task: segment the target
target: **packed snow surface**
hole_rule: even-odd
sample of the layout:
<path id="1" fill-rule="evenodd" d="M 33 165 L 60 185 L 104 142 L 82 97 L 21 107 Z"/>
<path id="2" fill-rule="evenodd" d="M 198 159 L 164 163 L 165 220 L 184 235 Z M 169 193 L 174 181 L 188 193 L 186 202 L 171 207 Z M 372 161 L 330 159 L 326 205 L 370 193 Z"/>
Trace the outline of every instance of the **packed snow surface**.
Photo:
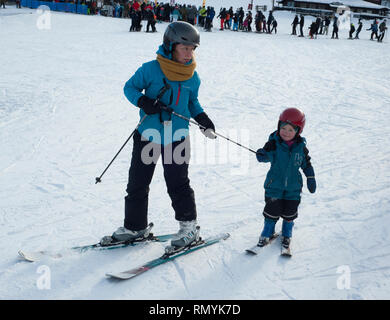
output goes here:
<path id="1" fill-rule="evenodd" d="M 202 81 L 198 98 L 219 132 L 255 150 L 262 147 L 276 127 L 280 112 L 287 107 L 299 107 L 306 113 L 306 126 L 303 132 L 316 174 L 317 192 L 310 195 L 305 184 L 293 235 L 291 260 L 280 257 L 280 245 L 277 240 L 257 256 L 249 256 L 243 251 L 256 243 L 263 226 L 264 189 L 263 183 L 270 164 L 258 163 L 254 154 L 223 139 L 206 140 L 197 127 L 191 126 L 192 155 L 189 175 L 195 193 L 201 234 L 205 237 L 224 232 L 232 234 L 228 240 L 165 264 L 132 280 L 120 282 L 107 280 L 105 273 L 133 268 L 163 253 L 163 244 L 155 243 L 102 252 L 90 251 L 82 254 L 69 252 L 65 248 L 97 242 L 103 235 L 110 234 L 123 223 L 124 199 L 133 142 L 127 145 L 97 186 L 94 182 L 138 123 L 138 109 L 129 103 L 122 92 L 124 84 L 143 62 L 153 60 L 167 23 L 157 24 L 157 33 L 129 33 L 130 20 L 52 12 L 49 21 L 42 21 L 42 11 L 9 8 L 0 10 L 0 32 L 2 59 L 0 66 L 0 252 L 0 299 L 388 299 L 390 295 L 390 116 L 389 45 L 386 36 L 383 43 L 369 40 L 369 22 L 365 21 L 360 40 L 347 40 L 348 30 L 340 30 L 340 40 L 331 40 L 329 35 L 313 40 L 291 36 L 292 13 L 276 12 L 279 33 L 271 35 L 218 30 L 219 21 L 215 20 L 212 33 L 201 32 L 201 45 L 196 51 L 197 70 Z M 155 223 L 154 234 L 175 233 L 178 228 L 163 177 L 162 166 L 158 165 L 151 185 L 149 207 L 149 220 Z M 27 251 L 46 250 L 67 252 L 62 259 L 47 258 L 35 263 L 23 262 L 17 255 L 19 248 Z M 312 19 L 306 17 L 305 34 Z"/>

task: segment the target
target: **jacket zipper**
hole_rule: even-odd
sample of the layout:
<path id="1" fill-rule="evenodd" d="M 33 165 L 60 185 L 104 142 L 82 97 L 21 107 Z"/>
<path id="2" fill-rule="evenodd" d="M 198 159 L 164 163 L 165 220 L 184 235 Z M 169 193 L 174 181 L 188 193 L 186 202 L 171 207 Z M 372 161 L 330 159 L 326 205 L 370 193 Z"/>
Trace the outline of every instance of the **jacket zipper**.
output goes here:
<path id="1" fill-rule="evenodd" d="M 181 92 L 181 84 L 179 83 L 178 93 L 175 105 L 177 106 L 178 105 Z"/>
<path id="2" fill-rule="evenodd" d="M 286 173 L 285 183 L 285 187 L 287 187 L 288 183 L 288 173 L 290 170 L 289 171 L 291 164 L 291 155 L 292 153 L 290 149 L 289 154 L 289 160 L 288 167 Z"/>

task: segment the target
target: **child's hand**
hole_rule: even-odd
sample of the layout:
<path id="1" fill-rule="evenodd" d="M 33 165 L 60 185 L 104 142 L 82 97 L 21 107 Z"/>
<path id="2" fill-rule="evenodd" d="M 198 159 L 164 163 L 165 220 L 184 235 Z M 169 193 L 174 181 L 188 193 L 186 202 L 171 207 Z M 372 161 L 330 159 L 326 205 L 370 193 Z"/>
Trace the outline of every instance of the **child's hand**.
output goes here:
<path id="1" fill-rule="evenodd" d="M 312 166 L 305 168 L 303 171 L 305 175 L 307 178 L 307 187 L 310 193 L 315 193 L 316 189 L 316 182 L 314 172 L 314 170 Z"/>
<path id="2" fill-rule="evenodd" d="M 258 149 L 256 153 L 256 157 L 259 162 L 267 162 L 269 159 L 267 155 L 265 150 L 261 148 L 259 149 Z"/>
<path id="3" fill-rule="evenodd" d="M 316 189 L 316 181 L 314 177 L 312 177 L 307 179 L 307 187 L 310 192 L 311 193 L 315 193 Z"/>

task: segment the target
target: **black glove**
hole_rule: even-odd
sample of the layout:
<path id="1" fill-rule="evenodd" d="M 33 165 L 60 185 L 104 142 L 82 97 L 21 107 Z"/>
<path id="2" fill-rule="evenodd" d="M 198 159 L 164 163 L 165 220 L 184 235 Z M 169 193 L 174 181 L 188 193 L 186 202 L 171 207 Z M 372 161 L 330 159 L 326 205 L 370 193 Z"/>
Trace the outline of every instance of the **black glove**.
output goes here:
<path id="1" fill-rule="evenodd" d="M 259 162 L 265 162 L 269 161 L 269 160 L 268 156 L 266 152 L 263 148 L 259 148 L 261 149 L 258 149 L 256 153 L 256 157 Z"/>
<path id="2" fill-rule="evenodd" d="M 137 104 L 139 108 L 143 109 L 145 113 L 149 115 L 156 114 L 160 112 L 162 107 L 167 107 L 162 102 L 158 101 L 157 100 L 157 104 L 155 99 L 151 99 L 144 95 L 138 99 L 138 103 Z"/>
<path id="3" fill-rule="evenodd" d="M 309 166 L 303 170 L 304 173 L 307 178 L 307 187 L 310 192 L 311 193 L 315 193 L 316 189 L 316 182 L 315 177 L 314 170 L 312 166 Z"/>
<path id="4" fill-rule="evenodd" d="M 195 117 L 195 119 L 201 126 L 205 128 L 206 129 L 200 128 L 200 129 L 205 136 L 211 139 L 214 139 L 218 137 L 214 134 L 215 130 L 215 127 L 213 123 L 209 118 L 205 112 L 203 112 L 201 113 Z"/>

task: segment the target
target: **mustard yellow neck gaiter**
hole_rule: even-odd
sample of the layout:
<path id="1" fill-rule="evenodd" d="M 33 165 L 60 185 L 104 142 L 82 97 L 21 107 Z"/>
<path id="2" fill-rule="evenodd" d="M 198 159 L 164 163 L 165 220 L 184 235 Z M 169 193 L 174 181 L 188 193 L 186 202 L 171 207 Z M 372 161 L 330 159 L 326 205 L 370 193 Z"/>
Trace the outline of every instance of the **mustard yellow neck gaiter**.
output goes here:
<path id="1" fill-rule="evenodd" d="M 187 65 L 179 63 L 163 57 L 162 55 L 158 54 L 157 59 L 164 74 L 168 80 L 173 81 L 185 81 L 190 79 L 193 75 L 196 67 L 196 63 L 194 58 L 192 59 L 192 63 Z"/>

